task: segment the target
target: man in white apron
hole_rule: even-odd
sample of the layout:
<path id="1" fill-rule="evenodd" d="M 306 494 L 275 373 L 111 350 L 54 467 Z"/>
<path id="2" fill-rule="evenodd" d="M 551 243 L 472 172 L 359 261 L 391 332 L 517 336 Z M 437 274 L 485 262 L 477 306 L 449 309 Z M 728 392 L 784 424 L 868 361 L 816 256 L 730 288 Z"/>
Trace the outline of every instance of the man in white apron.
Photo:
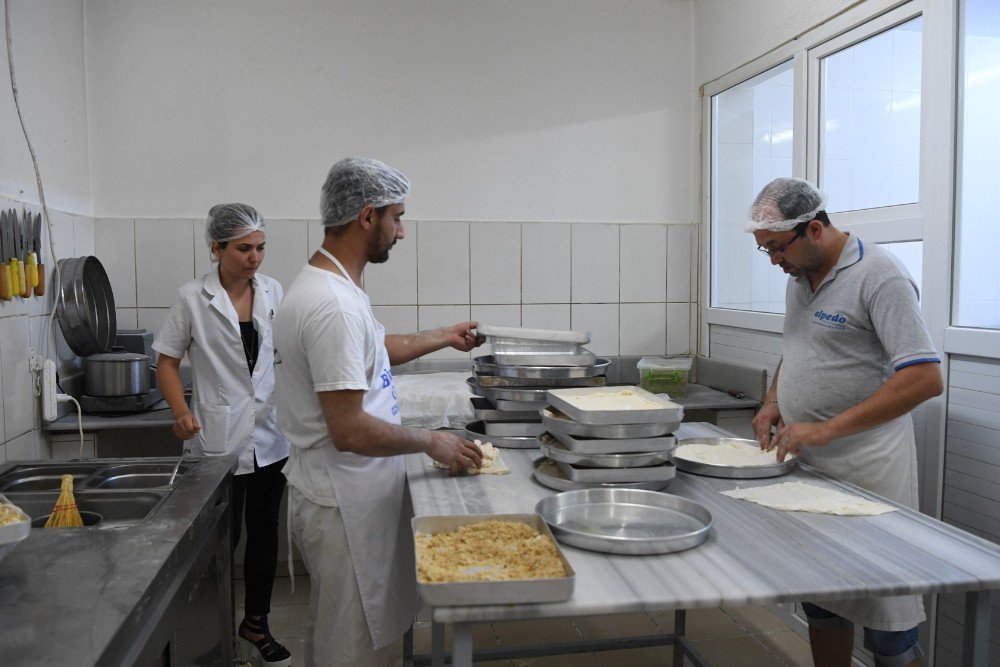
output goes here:
<path id="1" fill-rule="evenodd" d="M 916 449 L 910 410 L 944 391 L 938 357 L 920 313 L 915 283 L 895 257 L 878 246 L 834 228 L 824 210 L 826 196 L 807 181 L 780 177 L 765 187 L 752 205 L 747 230 L 753 233 L 760 250 L 792 277 L 787 283 L 782 358 L 762 408 L 752 422 L 762 449 L 776 449 L 779 462 L 790 452 L 832 476 L 857 485 L 909 507 L 918 510 Z M 865 627 L 865 646 L 873 651 L 877 665 L 896 667 L 919 664 L 922 652 L 917 641 L 917 625 L 926 618 L 919 595 L 802 604 L 808 618 L 811 648 L 816 665 L 850 665 L 855 622 Z"/>
<path id="2" fill-rule="evenodd" d="M 372 314 L 368 295 L 359 287 L 365 264 L 386 262 L 391 245 L 405 236 L 401 219 L 411 185 L 402 173 L 376 160 L 349 158 L 334 164 L 322 189 L 321 209 L 325 241 L 291 285 L 273 325 L 279 425 L 293 446 L 284 471 L 289 481 L 289 529 L 310 573 L 311 595 L 305 659 L 306 665 L 386 665 L 388 647 L 409 628 L 417 609 L 409 499 L 406 493 L 403 454 L 424 452 L 456 473 L 481 464 L 482 454 L 476 445 L 450 433 L 402 427 L 390 367 L 449 346 L 466 352 L 484 341 L 472 333 L 477 323 L 469 322 L 406 336 L 388 336 Z"/>

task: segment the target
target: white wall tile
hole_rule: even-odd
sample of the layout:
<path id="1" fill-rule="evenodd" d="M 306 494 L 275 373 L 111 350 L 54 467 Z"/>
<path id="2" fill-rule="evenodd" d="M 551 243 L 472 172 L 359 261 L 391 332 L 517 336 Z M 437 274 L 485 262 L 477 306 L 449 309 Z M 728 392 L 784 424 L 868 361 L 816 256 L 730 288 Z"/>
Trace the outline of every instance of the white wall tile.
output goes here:
<path id="1" fill-rule="evenodd" d="M 571 322 L 570 305 L 566 303 L 554 304 L 524 304 L 521 308 L 521 326 L 528 328 L 559 330 L 571 330 Z"/>
<path id="2" fill-rule="evenodd" d="M 667 230 L 666 282 L 666 301 L 678 302 L 691 300 L 692 292 L 691 275 L 692 267 L 696 265 L 696 233 L 699 227 L 688 225 L 668 225 Z M 749 237 L 746 242 L 751 242 Z"/>
<path id="3" fill-rule="evenodd" d="M 159 331 L 169 312 L 169 308 L 139 308 L 137 311 L 137 322 L 138 328 L 143 328 L 153 332 L 155 336 Z"/>
<path id="4" fill-rule="evenodd" d="M 572 226 L 572 303 L 617 303 L 619 299 L 619 234 L 617 225 L 597 224 L 577 224 Z"/>
<path id="5" fill-rule="evenodd" d="M 888 33 L 882 33 L 866 40 L 851 48 L 854 59 L 853 84 L 855 89 L 882 90 L 889 90 L 892 82 L 892 35 Z"/>
<path id="6" fill-rule="evenodd" d="M 309 250 L 307 259 L 321 246 L 324 241 L 325 229 L 320 223 L 318 219 L 310 219 L 306 221 L 307 229 L 308 246 Z M 406 223 L 408 229 L 410 223 Z M 407 235 L 409 235 L 409 230 L 407 229 Z"/>
<path id="7" fill-rule="evenodd" d="M 373 304 L 396 305 L 417 305 L 417 280 L 418 270 L 417 259 L 418 239 L 420 232 L 420 224 L 410 221 L 404 223 L 405 236 L 391 249 L 388 261 L 382 264 L 367 264 L 363 277 L 364 288 Z"/>
<path id="8" fill-rule="evenodd" d="M 599 356 L 619 355 L 619 304 L 571 304 L 571 329 L 575 331 L 588 331 L 591 335 L 591 342 L 585 347 Z"/>
<path id="9" fill-rule="evenodd" d="M 138 328 L 137 312 L 136 308 L 116 308 L 116 319 L 117 329 L 122 330 L 120 329 Z"/>
<path id="10" fill-rule="evenodd" d="M 518 305 L 471 305 L 471 319 L 481 324 L 487 324 L 495 326 L 504 326 L 521 327 L 521 307 Z"/>
<path id="11" fill-rule="evenodd" d="M 137 302 L 140 307 L 170 307 L 180 286 L 194 277 L 194 265 L 192 243 L 192 230 L 193 224 L 191 220 L 157 220 L 144 219 L 135 221 Z"/>
<path id="12" fill-rule="evenodd" d="M 666 339 L 666 354 L 686 354 L 691 353 L 691 343 L 692 339 L 690 335 L 691 309 L 690 304 L 667 304 Z"/>
<path id="13" fill-rule="evenodd" d="M 38 432 L 33 430 L 12 439 L 5 446 L 7 461 L 16 461 L 20 460 L 27 461 L 36 460 L 40 458 L 38 448 Z"/>
<path id="14" fill-rule="evenodd" d="M 887 205 L 889 201 L 890 183 L 890 163 L 886 161 L 861 161 L 855 160 L 852 164 L 852 193 L 851 208 L 856 209 L 870 208 Z"/>
<path id="15" fill-rule="evenodd" d="M 92 218 L 79 216 L 73 216 L 74 234 L 74 250 L 76 256 L 83 256 L 95 254 L 95 235 L 94 222 Z"/>
<path id="16" fill-rule="evenodd" d="M 106 218 L 95 221 L 95 255 L 99 258 L 107 273 L 112 287 L 116 307 L 136 307 L 135 232 L 132 218 Z"/>
<path id="17" fill-rule="evenodd" d="M 417 255 L 418 263 L 418 304 L 428 304 L 466 304 L 470 303 L 469 276 L 469 224 L 460 222 L 431 222 L 421 221 L 419 226 Z"/>
<path id="18" fill-rule="evenodd" d="M 752 139 L 754 116 L 753 112 L 754 100 L 754 88 L 738 88 L 727 91 L 726 104 L 719 104 L 717 122 L 718 142 L 723 143 L 750 143 Z"/>
<path id="19" fill-rule="evenodd" d="M 398 335 L 413 333 L 419 330 L 416 306 L 373 306 L 372 311 L 376 318 L 385 328 L 387 334 Z"/>
<path id="20" fill-rule="evenodd" d="M 664 302 L 666 298 L 667 270 L 667 227 L 662 225 L 630 225 L 620 226 L 620 298 L 622 302 Z"/>
<path id="21" fill-rule="evenodd" d="M 268 220 L 264 261 L 260 268 L 261 272 L 276 279 L 286 292 L 308 258 L 308 242 L 306 222 L 301 220 Z"/>
<path id="22" fill-rule="evenodd" d="M 50 223 L 52 228 L 53 242 L 55 252 L 57 259 L 65 259 L 77 256 L 75 252 L 74 227 L 74 221 L 73 216 L 58 210 L 49 209 Z M 46 247 L 45 254 L 49 254 Z M 43 234 L 46 239 L 48 238 Z"/>
<path id="23" fill-rule="evenodd" d="M 420 305 L 418 309 L 418 322 L 419 330 L 423 331 L 434 328 L 451 325 L 470 320 L 470 309 L 468 305 L 460 306 L 454 305 L 428 306 Z M 450 348 L 446 348 L 425 356 L 424 358 L 435 359 L 454 359 L 471 358 L 469 353 Z"/>
<path id="24" fill-rule="evenodd" d="M 922 31 L 896 29 L 892 34 L 892 91 L 921 91 L 922 35 Z"/>
<path id="25" fill-rule="evenodd" d="M 891 129 L 891 93 L 887 90 L 855 90 L 853 94 L 852 119 L 853 125 L 851 139 L 852 156 L 855 161 L 864 160 L 888 160 L 890 155 Z"/>
<path id="26" fill-rule="evenodd" d="M 620 307 L 620 355 L 657 355 L 664 354 L 666 347 L 666 304 L 662 303 L 637 304 L 631 303 L 622 303 Z"/>
<path id="27" fill-rule="evenodd" d="M 33 384 L 33 377 L 28 367 L 29 351 L 31 347 L 30 339 L 29 316 L 6 317 L 0 318 L 0 379 L 3 389 L 2 395 L 3 413 L 3 441 L 9 441 L 35 428 L 35 408 L 37 401 L 34 395 Z"/>
<path id="28" fill-rule="evenodd" d="M 793 142 L 792 132 L 793 128 L 793 87 L 789 85 L 771 85 L 771 158 L 791 158 Z"/>
<path id="29" fill-rule="evenodd" d="M 473 304 L 507 304 L 520 303 L 521 293 L 521 223 L 500 223 L 478 222 L 470 224 L 471 290 L 471 300 Z"/>
<path id="30" fill-rule="evenodd" d="M 550 223 L 523 223 L 522 228 L 522 243 L 521 247 L 522 267 L 522 303 L 566 303 L 570 302 L 571 286 L 571 248 L 572 226 L 568 224 Z"/>
<path id="31" fill-rule="evenodd" d="M 206 241 L 205 235 L 207 223 L 205 219 L 197 219 L 192 221 L 192 243 L 194 263 L 194 277 L 200 277 L 205 275 L 216 265 L 212 261 L 212 255 L 209 244 Z"/>

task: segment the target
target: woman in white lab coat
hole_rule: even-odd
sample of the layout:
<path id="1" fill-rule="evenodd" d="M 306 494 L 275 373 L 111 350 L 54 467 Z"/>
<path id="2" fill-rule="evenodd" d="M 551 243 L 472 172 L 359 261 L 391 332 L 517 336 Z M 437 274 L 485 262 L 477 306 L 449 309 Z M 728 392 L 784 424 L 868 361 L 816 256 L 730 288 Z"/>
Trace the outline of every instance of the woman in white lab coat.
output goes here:
<path id="1" fill-rule="evenodd" d="M 224 204 L 210 209 L 205 238 L 212 251 L 213 268 L 203 277 L 184 283 L 152 347 L 159 353 L 156 379 L 175 417 L 174 432 L 181 440 L 190 440 L 197 455 L 232 457 L 235 471 L 233 502 L 233 549 L 238 544 L 245 503 L 247 540 L 244 565 L 245 589 L 245 615 L 238 631 L 238 657 L 247 661 L 258 652 L 264 665 L 285 667 L 291 663 L 290 653 L 271 636 L 267 622 L 277 559 L 279 507 L 286 480 L 281 472 L 289 453 L 289 443 L 279 431 L 276 420 L 274 394 L 274 357 L 271 322 L 283 295 L 279 282 L 256 272 L 264 257 L 265 223 L 257 211 L 246 204 Z M 186 352 L 190 360 L 193 380 L 190 409 L 185 401 L 179 370 L 180 361 Z"/>

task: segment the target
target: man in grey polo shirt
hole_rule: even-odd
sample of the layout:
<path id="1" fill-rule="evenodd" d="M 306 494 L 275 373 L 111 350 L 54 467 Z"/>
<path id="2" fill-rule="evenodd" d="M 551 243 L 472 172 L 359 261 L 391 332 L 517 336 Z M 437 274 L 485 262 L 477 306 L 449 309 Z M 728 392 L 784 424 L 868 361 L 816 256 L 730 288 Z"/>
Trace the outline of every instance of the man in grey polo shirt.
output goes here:
<path id="1" fill-rule="evenodd" d="M 943 391 L 938 355 L 920 315 L 917 286 L 898 260 L 888 252 L 832 225 L 824 209 L 826 196 L 806 181 L 780 177 L 766 186 L 752 204 L 747 231 L 753 233 L 759 249 L 792 278 L 787 282 L 782 358 L 760 411 L 752 422 L 763 450 L 776 450 L 779 462 L 791 452 L 824 472 L 912 508 L 918 508 L 916 451 L 910 410 Z M 855 622 L 865 627 L 865 645 L 875 653 L 876 664 L 894 667 L 921 663 L 916 626 L 926 618 L 919 596 L 823 602 L 823 608 L 804 602 L 815 665 L 849 665 Z"/>

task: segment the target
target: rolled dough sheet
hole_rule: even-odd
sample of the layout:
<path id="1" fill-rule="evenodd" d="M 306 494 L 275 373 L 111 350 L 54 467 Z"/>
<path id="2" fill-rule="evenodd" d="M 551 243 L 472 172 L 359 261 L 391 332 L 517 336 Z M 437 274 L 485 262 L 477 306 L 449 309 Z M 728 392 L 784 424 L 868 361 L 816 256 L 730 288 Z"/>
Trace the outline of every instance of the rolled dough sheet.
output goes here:
<path id="1" fill-rule="evenodd" d="M 717 445 L 701 444 L 690 444 L 678 446 L 674 452 L 674 456 L 689 461 L 714 465 L 737 467 L 747 467 L 773 465 L 777 463 L 777 451 L 766 452 L 755 446 L 738 442 L 726 442 Z M 795 457 L 789 454 L 787 460 Z"/>
<path id="2" fill-rule="evenodd" d="M 509 467 L 500 459 L 500 450 L 489 442 L 484 443 L 477 439 L 473 441 L 481 449 L 483 456 L 483 465 L 479 468 L 471 468 L 467 470 L 467 474 L 508 474 L 510 471 Z M 448 467 L 436 461 L 432 460 L 432 465 L 437 468 L 448 469 Z"/>
<path id="3" fill-rule="evenodd" d="M 742 499 L 775 509 L 785 511 L 800 511 L 825 514 L 860 516 L 872 516 L 894 511 L 895 507 L 817 485 L 795 481 L 751 488 L 737 489 L 720 492 L 730 497 Z"/>

